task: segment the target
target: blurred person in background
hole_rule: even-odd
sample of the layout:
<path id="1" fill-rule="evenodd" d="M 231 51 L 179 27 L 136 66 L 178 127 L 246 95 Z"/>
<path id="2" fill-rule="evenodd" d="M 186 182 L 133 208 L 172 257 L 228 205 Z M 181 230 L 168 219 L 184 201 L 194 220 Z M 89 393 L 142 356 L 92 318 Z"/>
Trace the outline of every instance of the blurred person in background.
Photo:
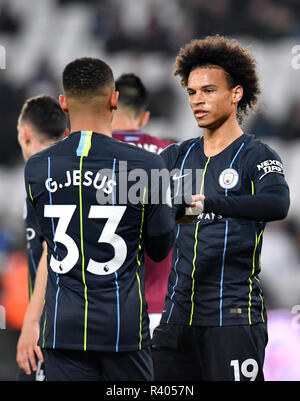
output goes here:
<path id="1" fill-rule="evenodd" d="M 119 93 L 119 98 L 118 109 L 115 111 L 112 123 L 112 137 L 158 154 L 172 142 L 161 139 L 143 132 L 142 129 L 148 122 L 150 115 L 148 108 L 148 92 L 145 86 L 139 77 L 132 73 L 128 73 L 120 76 L 116 81 L 116 89 Z M 145 294 L 147 303 L 150 322 L 150 332 L 151 338 L 154 330 L 160 320 L 161 314 L 163 307 L 167 286 L 167 282 L 170 271 L 171 261 L 171 252 L 163 261 L 156 263 L 144 252 L 145 264 Z"/>
<path id="2" fill-rule="evenodd" d="M 180 75 L 182 87 L 187 90 L 190 105 L 198 125 L 203 131 L 203 135 L 180 143 L 171 145 L 161 153 L 169 170 L 180 168 L 184 176 L 186 171 L 203 171 L 200 192 L 204 202 L 203 212 L 193 224 L 178 226 L 166 299 L 160 325 L 153 331 L 153 355 L 155 380 L 252 380 L 264 380 L 263 367 L 267 335 L 267 317 L 259 275 L 261 269 L 260 260 L 263 233 L 267 222 L 286 218 L 289 207 L 289 188 L 284 178 L 282 162 L 276 152 L 253 136 L 243 132 L 240 126 L 244 116 L 256 105 L 260 91 L 255 58 L 236 41 L 215 34 L 202 40 L 193 40 L 184 46 L 177 57 L 175 75 Z M 182 188 L 180 180 L 172 179 L 172 193 Z M 195 174 L 193 178 L 193 193 L 197 192 Z"/>
<path id="3" fill-rule="evenodd" d="M 46 245 L 40 230 L 32 204 L 27 198 L 26 200 L 24 215 L 26 230 L 28 265 L 29 297 L 30 303 L 27 309 L 17 347 L 17 361 L 22 370 L 18 372 L 17 380 L 22 381 L 41 381 L 44 377 L 43 357 L 40 348 L 37 344 L 40 326 L 39 322 L 41 313 L 40 304 L 37 299 L 44 298 L 44 293 L 39 295 L 40 287 L 44 288 L 47 276 L 47 265 L 46 258 L 47 254 Z M 50 96 L 44 95 L 29 98 L 24 104 L 19 117 L 17 126 L 19 143 L 21 147 L 25 162 L 33 155 L 60 140 L 68 133 L 66 117 L 57 100 Z M 40 362 L 36 362 L 36 356 Z M 37 286 L 34 285 L 37 280 Z"/>

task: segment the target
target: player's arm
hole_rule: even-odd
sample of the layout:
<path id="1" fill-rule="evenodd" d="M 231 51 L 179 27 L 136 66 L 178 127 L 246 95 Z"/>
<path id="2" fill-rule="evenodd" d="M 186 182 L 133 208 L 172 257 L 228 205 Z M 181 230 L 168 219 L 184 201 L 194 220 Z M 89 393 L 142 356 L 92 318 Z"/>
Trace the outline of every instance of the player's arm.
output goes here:
<path id="1" fill-rule="evenodd" d="M 266 222 L 279 220 L 283 219 L 287 216 L 290 202 L 289 197 L 289 191 L 287 187 L 283 185 L 275 185 L 264 188 L 254 195 L 244 195 L 238 196 L 205 198 L 204 203 L 204 213 L 212 212 L 223 216 L 224 217 L 230 217 L 247 219 Z"/>
<path id="2" fill-rule="evenodd" d="M 47 279 L 47 253 L 44 243 L 44 250 L 40 260 L 39 266 L 38 266 L 35 284 L 31 299 L 26 312 L 21 332 L 17 346 L 17 361 L 20 368 L 24 370 L 26 374 L 31 374 L 30 364 L 34 372 L 36 369 L 36 363 L 35 354 L 42 363 L 43 361 L 43 356 L 39 346 L 37 344 L 39 336 L 40 326 L 40 319 L 42 314 L 44 303 L 45 291 Z"/>
<path id="3" fill-rule="evenodd" d="M 186 194 L 180 195 L 175 195 L 172 193 L 173 214 L 175 217 L 175 224 L 186 224 L 194 222 L 197 218 L 199 214 L 203 213 L 204 201 L 204 196 L 198 194 L 190 195 Z M 171 172 L 175 167 L 181 152 L 180 147 L 180 143 L 173 143 L 166 147 L 160 154 L 163 159 L 167 169 Z M 174 191 L 171 184 L 171 192 Z M 170 182 L 172 183 L 172 179 Z"/>
<path id="4" fill-rule="evenodd" d="M 259 150 L 256 155 L 252 155 L 245 160 L 246 165 L 249 172 L 249 180 L 252 184 L 253 193 L 249 195 L 234 196 L 232 193 L 228 196 L 212 197 L 206 197 L 204 201 L 204 212 L 213 212 L 224 217 L 230 217 L 248 219 L 267 222 L 284 219 L 288 213 L 290 202 L 289 188 L 284 178 L 281 160 L 275 152 L 266 146 L 261 145 Z"/>
<path id="5" fill-rule="evenodd" d="M 164 180 L 157 182 L 153 182 L 149 185 L 150 191 L 148 202 L 148 206 L 146 210 L 146 219 L 145 224 L 146 228 L 144 238 L 146 251 L 150 258 L 157 262 L 163 260 L 169 253 L 175 241 L 175 235 L 174 231 L 175 223 L 183 222 L 187 207 L 194 208 L 197 204 L 192 201 L 192 197 L 187 197 L 181 196 L 175 203 L 175 199 L 171 200 L 171 195 L 169 171 L 167 168 L 163 158 L 155 155 L 151 161 L 151 169 L 156 169 L 164 172 Z M 149 177 L 152 176 L 149 172 Z"/>
<path id="6" fill-rule="evenodd" d="M 27 374 L 31 373 L 30 364 L 33 371 L 37 369 L 35 354 L 42 363 L 43 361 L 43 356 L 40 348 L 37 344 L 39 338 L 40 326 L 40 319 L 43 311 L 45 294 L 47 279 L 47 248 L 45 240 L 43 243 L 43 252 L 38 266 L 34 289 L 25 315 L 23 324 L 17 347 L 17 362 L 20 368 Z"/>

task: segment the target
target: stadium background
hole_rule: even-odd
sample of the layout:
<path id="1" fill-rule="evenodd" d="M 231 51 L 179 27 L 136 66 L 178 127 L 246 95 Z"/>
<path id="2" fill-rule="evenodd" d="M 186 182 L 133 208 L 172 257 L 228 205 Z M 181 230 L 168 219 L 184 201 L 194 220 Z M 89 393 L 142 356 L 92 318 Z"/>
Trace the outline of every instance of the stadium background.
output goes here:
<path id="1" fill-rule="evenodd" d="M 289 216 L 283 221 L 270 224 L 265 233 L 263 252 L 261 258 L 262 269 L 261 280 L 264 288 L 269 316 L 269 343 L 266 356 L 265 375 L 267 380 L 300 380 L 300 202 L 296 202 L 300 194 L 299 176 L 300 166 L 300 61 L 300 37 L 300 9 L 299 0 L 160 0 L 0 0 L 0 45 L 4 47 L 6 68 L 0 71 L 0 185 L 0 319 L 0 380 L 14 380 L 16 371 L 15 352 L 21 321 L 26 306 L 27 282 L 23 214 L 24 193 L 23 176 L 24 165 L 17 139 L 16 123 L 21 107 L 26 98 L 43 93 L 57 97 L 61 90 L 61 73 L 65 64 L 76 57 L 96 56 L 108 61 L 116 77 L 123 72 L 133 72 L 141 76 L 150 92 L 151 119 L 146 128 L 147 133 L 164 138 L 179 141 L 201 134 L 189 109 L 187 95 L 173 74 L 175 57 L 181 45 L 194 38 L 216 33 L 224 34 L 239 40 L 250 48 L 257 59 L 262 91 L 258 112 L 255 116 L 249 116 L 244 126 L 245 131 L 255 134 L 278 151 L 284 162 L 286 176 L 291 192 L 291 206 Z"/>

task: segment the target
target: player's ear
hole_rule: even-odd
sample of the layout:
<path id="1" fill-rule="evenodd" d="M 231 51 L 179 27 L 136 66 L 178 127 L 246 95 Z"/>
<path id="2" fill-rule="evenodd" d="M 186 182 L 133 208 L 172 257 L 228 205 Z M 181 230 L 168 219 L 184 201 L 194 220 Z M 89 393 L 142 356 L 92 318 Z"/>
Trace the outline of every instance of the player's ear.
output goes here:
<path id="1" fill-rule="evenodd" d="M 110 100 L 110 106 L 111 110 L 117 110 L 118 106 L 119 93 L 118 91 L 114 91 L 111 93 Z"/>
<path id="2" fill-rule="evenodd" d="M 59 103 L 61 107 L 64 112 L 64 113 L 68 113 L 69 112 L 67 103 L 65 95 L 59 95 Z"/>
<path id="3" fill-rule="evenodd" d="M 31 141 L 32 133 L 27 124 L 23 124 L 23 123 L 18 125 L 18 139 L 21 146 L 24 145 L 28 145 L 30 142 Z"/>
<path id="4" fill-rule="evenodd" d="M 241 85 L 237 85 L 237 86 L 233 88 L 232 93 L 233 95 L 232 102 L 235 104 L 239 103 L 243 96 L 243 87 Z"/>
<path id="5" fill-rule="evenodd" d="M 139 119 L 139 122 L 138 123 L 140 127 L 142 127 L 146 125 L 149 120 L 150 116 L 150 111 L 146 110 L 148 111 L 143 112 Z"/>

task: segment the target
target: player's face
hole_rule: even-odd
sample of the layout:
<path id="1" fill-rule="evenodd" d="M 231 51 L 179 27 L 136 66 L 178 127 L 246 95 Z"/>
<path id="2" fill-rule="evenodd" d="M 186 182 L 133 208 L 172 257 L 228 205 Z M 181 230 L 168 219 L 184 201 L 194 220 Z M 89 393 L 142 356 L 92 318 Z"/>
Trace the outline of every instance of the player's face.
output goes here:
<path id="1" fill-rule="evenodd" d="M 25 138 L 24 127 L 22 123 L 19 118 L 17 126 L 18 136 L 18 141 L 21 148 L 24 160 L 26 161 L 29 157 L 27 142 Z"/>
<path id="2" fill-rule="evenodd" d="M 205 68 L 199 67 L 190 72 L 188 82 L 187 91 L 189 95 L 189 101 L 194 115 L 199 127 L 211 129 L 215 129 L 222 125 L 233 113 L 236 116 L 237 105 L 236 88 L 230 89 L 224 70 L 220 68 Z"/>

